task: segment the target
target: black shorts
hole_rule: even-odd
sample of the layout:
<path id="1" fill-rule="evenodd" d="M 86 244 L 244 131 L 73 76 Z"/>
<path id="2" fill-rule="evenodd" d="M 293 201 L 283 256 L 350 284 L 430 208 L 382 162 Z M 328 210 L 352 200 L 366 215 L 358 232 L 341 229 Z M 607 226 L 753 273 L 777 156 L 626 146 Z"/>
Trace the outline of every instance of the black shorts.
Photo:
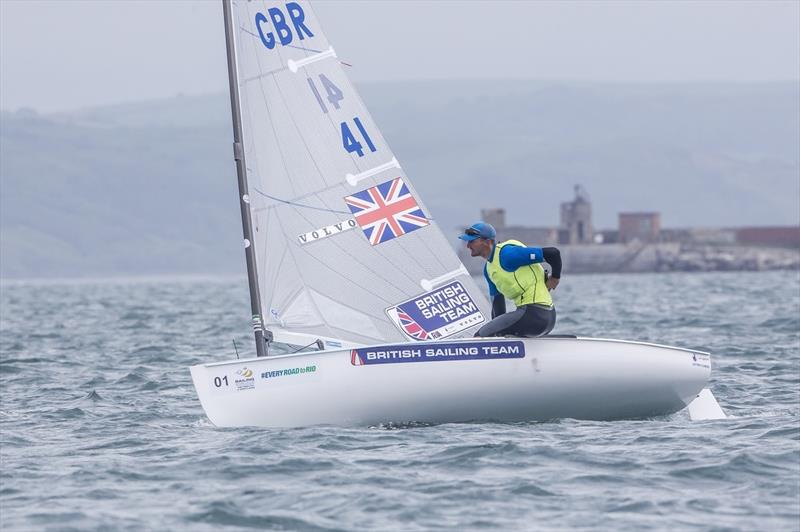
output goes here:
<path id="1" fill-rule="evenodd" d="M 551 332 L 556 322 L 556 312 L 554 307 L 547 307 L 535 304 L 530 304 L 519 307 L 512 312 L 500 315 L 480 328 L 475 335 L 479 337 L 504 336 L 509 335 L 513 336 L 530 337 L 543 336 Z"/>

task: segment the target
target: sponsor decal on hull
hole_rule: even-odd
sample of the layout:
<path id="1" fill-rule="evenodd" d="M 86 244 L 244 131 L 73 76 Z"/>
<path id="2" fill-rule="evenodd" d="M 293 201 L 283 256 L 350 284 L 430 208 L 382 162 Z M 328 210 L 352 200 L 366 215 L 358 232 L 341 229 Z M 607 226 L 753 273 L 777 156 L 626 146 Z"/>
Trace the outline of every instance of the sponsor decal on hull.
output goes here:
<path id="1" fill-rule="evenodd" d="M 410 339 L 420 341 L 429 341 L 448 337 L 481 323 L 486 320 L 477 305 L 463 286 L 460 281 L 454 281 L 435 290 L 428 292 L 387 309 L 386 313 L 397 327 Z"/>
<path id="2" fill-rule="evenodd" d="M 394 345 L 360 348 L 351 350 L 351 364 L 355 366 L 383 364 L 468 360 L 507 359 L 525 358 L 525 347 L 523 341 L 476 341 L 457 343 L 436 343 L 412 345 Z"/>
<path id="3" fill-rule="evenodd" d="M 255 380 L 253 371 L 246 367 L 244 367 L 235 372 L 233 379 L 234 385 L 237 391 L 251 390 L 255 388 Z"/>
<path id="4" fill-rule="evenodd" d="M 281 377 L 316 372 L 317 368 L 315 364 L 310 366 L 290 368 L 271 371 L 266 371 L 261 373 L 261 379 L 266 380 Z"/>
<path id="5" fill-rule="evenodd" d="M 229 370 L 223 373 L 215 373 L 210 376 L 210 389 L 216 393 L 237 392 L 266 388 L 285 381 L 294 381 L 294 379 L 285 379 L 285 377 L 301 376 L 305 379 L 317 373 L 317 367 L 315 363 L 306 366 L 258 370 L 254 370 L 246 366 Z"/>

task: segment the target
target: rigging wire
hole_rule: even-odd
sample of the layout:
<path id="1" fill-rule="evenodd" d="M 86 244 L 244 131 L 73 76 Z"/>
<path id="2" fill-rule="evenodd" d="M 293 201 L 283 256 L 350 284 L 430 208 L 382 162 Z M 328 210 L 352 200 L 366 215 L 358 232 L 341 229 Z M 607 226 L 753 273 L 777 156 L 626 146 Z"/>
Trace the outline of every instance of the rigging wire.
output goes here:
<path id="1" fill-rule="evenodd" d="M 278 202 L 297 207 L 339 214 L 352 215 L 352 213 L 347 211 L 337 210 L 333 209 L 302 204 L 288 200 L 286 200 L 267 194 L 264 192 L 253 186 L 251 188 L 261 195 L 268 198 Z"/>

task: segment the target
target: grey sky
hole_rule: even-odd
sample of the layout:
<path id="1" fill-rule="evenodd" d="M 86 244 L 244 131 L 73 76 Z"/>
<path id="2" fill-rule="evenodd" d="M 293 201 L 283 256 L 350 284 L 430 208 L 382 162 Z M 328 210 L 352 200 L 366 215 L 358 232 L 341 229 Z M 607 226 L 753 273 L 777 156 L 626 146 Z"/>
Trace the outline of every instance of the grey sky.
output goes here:
<path id="1" fill-rule="evenodd" d="M 618 81 L 758 81 L 800 80 L 800 0 L 781 1 L 615 2 L 317 2 L 313 4 L 328 37 L 342 59 L 355 65 L 349 72 L 355 81 L 472 78 L 513 78 Z M 220 2 L 216 0 L 183 1 L 71 0 L 0 0 L 0 108 L 13 109 L 25 106 L 47 112 L 95 105 L 227 90 Z"/>

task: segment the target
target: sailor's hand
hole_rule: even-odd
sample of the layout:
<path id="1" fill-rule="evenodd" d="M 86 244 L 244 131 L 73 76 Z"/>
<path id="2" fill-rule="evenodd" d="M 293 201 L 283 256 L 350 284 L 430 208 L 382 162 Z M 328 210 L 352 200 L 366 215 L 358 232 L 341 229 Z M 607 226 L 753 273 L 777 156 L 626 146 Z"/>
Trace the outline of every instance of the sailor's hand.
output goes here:
<path id="1" fill-rule="evenodd" d="M 560 280 L 561 279 L 550 276 L 552 277 L 547 278 L 546 285 L 549 291 L 553 291 L 558 285 Z"/>

